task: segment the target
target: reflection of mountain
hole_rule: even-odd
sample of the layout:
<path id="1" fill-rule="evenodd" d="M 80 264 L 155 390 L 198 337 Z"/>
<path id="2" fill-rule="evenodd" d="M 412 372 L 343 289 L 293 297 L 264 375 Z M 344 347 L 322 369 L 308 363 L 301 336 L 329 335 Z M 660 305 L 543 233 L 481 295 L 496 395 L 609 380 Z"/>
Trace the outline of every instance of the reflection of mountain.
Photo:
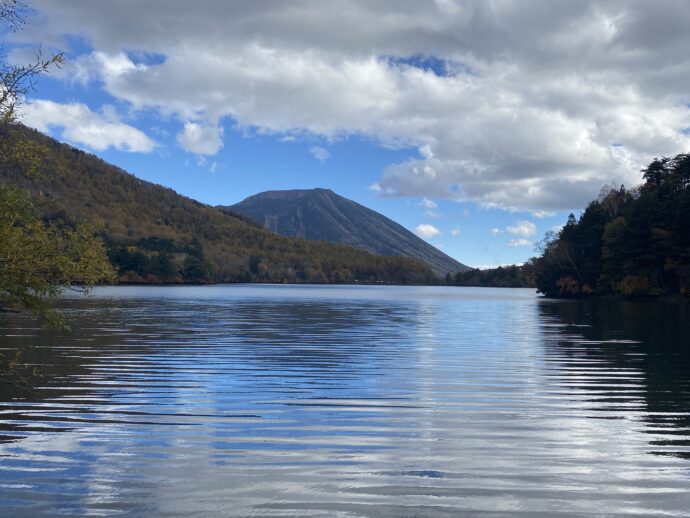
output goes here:
<path id="1" fill-rule="evenodd" d="M 260 303 L 253 301 L 236 305 L 233 309 L 233 339 L 244 361 L 257 362 L 263 368 L 288 368 L 292 366 L 304 369 L 333 369 L 338 377 L 348 373 L 359 378 L 358 371 L 375 369 L 378 355 L 402 354 L 403 350 L 393 352 L 390 348 L 398 348 L 410 340 L 404 332 L 415 324 L 417 317 L 414 306 L 384 302 L 334 302 L 326 305 L 323 301 L 295 301 L 291 303 L 264 301 Z M 380 331 L 382 323 L 390 323 L 390 335 L 382 341 Z"/>
<path id="2" fill-rule="evenodd" d="M 607 410 L 628 411 L 642 407 L 651 434 L 656 435 L 649 443 L 659 447 L 655 453 L 677 455 L 690 458 L 690 351 L 688 340 L 690 333 L 690 305 L 655 302 L 637 302 L 594 300 L 544 301 L 540 304 L 541 319 L 547 324 L 560 325 L 558 340 L 544 340 L 551 369 L 569 378 L 568 387 L 588 392 L 597 404 L 605 403 Z"/>
<path id="3" fill-rule="evenodd" d="M 159 388 L 168 387 L 183 398 L 193 398 L 206 390 L 244 392 L 246 398 L 258 395 L 249 386 L 262 388 L 266 393 L 308 389 L 316 383 L 324 383 L 332 390 L 346 391 L 354 386 L 363 389 L 391 357 L 399 360 L 411 351 L 409 331 L 417 324 L 416 305 L 391 301 L 335 300 L 331 303 L 307 300 L 277 301 L 270 298 L 225 300 L 157 298 L 132 301 L 99 299 L 94 301 L 72 300 L 62 304 L 73 330 L 69 332 L 42 330 L 31 317 L 24 315 L 3 317 L 0 333 L 3 353 L 9 355 L 21 349 L 23 363 L 39 366 L 39 376 L 29 376 L 26 385 L 16 376 L 8 383 L 0 377 L 0 408 L 6 411 L 0 424 L 0 442 L 16 440 L 31 432 L 62 431 L 90 423 L 133 424 L 176 424 L 180 410 L 165 396 L 158 402 Z M 237 398 L 230 406 L 236 406 L 239 414 L 248 415 L 245 399 Z M 146 400 L 130 402 L 129 396 L 132 392 L 146 395 Z M 20 370 L 20 374 L 31 374 L 31 367 Z M 275 380 L 265 386 L 260 380 Z M 381 328 L 389 329 L 382 337 Z"/>

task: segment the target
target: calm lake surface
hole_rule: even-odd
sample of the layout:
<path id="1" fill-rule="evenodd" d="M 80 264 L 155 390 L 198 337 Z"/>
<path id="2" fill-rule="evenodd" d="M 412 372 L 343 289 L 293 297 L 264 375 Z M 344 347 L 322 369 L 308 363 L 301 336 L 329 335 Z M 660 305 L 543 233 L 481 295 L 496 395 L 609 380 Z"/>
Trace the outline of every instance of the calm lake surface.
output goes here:
<path id="1" fill-rule="evenodd" d="M 88 299 L 72 298 L 59 302 L 73 328 L 71 332 L 41 330 L 26 316 L 0 316 L 0 352 L 10 357 L 21 348 L 20 369 L 27 381 L 0 379 L 0 516 L 106 515 L 171 516 L 520 516 L 690 516 L 690 310 L 687 305 L 602 301 L 558 302 L 541 299 L 528 290 L 416 287 L 234 286 L 202 287 L 120 287 L 101 289 Z"/>

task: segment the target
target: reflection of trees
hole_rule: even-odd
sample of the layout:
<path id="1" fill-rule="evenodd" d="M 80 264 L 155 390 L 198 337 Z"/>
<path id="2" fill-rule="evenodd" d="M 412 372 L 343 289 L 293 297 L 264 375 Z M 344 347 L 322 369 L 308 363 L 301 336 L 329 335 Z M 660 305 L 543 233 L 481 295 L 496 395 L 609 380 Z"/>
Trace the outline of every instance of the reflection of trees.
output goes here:
<path id="1" fill-rule="evenodd" d="M 566 325 L 549 329 L 558 329 L 558 337 L 544 341 L 547 355 L 559 363 L 566 359 L 566 370 L 574 379 L 586 366 L 585 362 L 598 362 L 602 368 L 587 371 L 587 381 L 575 385 L 581 389 L 596 392 L 598 403 L 607 402 L 607 409 L 615 409 L 617 404 L 625 411 L 625 403 L 640 402 L 646 410 L 645 420 L 650 426 L 651 433 L 662 433 L 665 439 L 651 442 L 659 446 L 662 454 L 665 447 L 685 448 L 690 446 L 690 331 L 690 305 L 658 302 L 641 302 L 598 300 L 544 301 L 539 305 L 542 321 L 547 324 L 552 322 Z M 690 457 L 690 451 L 672 452 L 684 457 Z"/>
<path id="2" fill-rule="evenodd" d="M 71 321 L 74 327 L 71 331 L 46 329 L 34 318 L 26 314 L 3 315 L 0 325 L 0 352 L 5 359 L 0 366 L 0 406 L 4 411 L 0 426 L 0 442 L 16 440 L 24 433 L 42 431 L 57 432 L 69 429 L 68 423 L 71 419 L 69 415 L 58 416 L 45 413 L 38 417 L 33 414 L 49 407 L 51 401 L 63 395 L 88 400 L 90 391 L 86 385 L 71 385 L 68 380 L 87 374 L 89 364 L 105 352 L 108 346 L 114 344 L 118 336 L 94 331 L 100 325 L 93 312 L 86 311 L 77 321 Z M 62 409 L 63 414 L 70 414 L 70 409 Z"/>

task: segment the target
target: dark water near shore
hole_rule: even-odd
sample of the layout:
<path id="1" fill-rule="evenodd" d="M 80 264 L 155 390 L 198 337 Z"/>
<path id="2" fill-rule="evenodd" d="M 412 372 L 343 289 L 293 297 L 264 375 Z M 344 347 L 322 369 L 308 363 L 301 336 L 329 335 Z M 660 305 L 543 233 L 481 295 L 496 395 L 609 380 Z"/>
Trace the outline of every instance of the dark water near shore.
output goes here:
<path id="1" fill-rule="evenodd" d="M 73 332 L 43 331 L 25 316 L 0 316 L 0 351 L 7 356 L 20 349 L 19 369 L 29 381 L 0 379 L 0 516 L 108 515 L 171 516 L 549 516 L 690 516 L 690 307 L 680 304 L 599 301 L 559 302 L 540 299 L 529 290 L 451 288 L 234 286 L 230 287 L 122 287 L 99 290 L 92 298 L 61 301 Z"/>

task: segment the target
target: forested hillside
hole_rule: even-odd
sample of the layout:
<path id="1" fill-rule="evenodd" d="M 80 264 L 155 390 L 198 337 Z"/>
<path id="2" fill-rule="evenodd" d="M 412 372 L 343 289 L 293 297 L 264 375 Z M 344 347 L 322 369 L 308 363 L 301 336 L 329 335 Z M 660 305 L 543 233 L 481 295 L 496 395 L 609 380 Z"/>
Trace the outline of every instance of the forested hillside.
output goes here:
<path id="1" fill-rule="evenodd" d="M 122 282 L 295 282 L 324 283 L 358 282 L 423 283 L 432 279 L 433 273 L 421 262 L 407 258 L 377 256 L 349 246 L 313 242 L 275 235 L 240 215 L 225 212 L 182 196 L 170 189 L 141 180 L 87 153 L 56 141 L 36 131 L 17 125 L 9 129 L 7 138 L 15 139 L 30 151 L 41 175 L 24 176 L 15 164 L 0 164 L 0 182 L 25 188 L 30 192 L 45 220 L 55 225 L 69 226 L 79 222 L 87 222 L 93 225 L 106 243 L 110 259 L 117 268 Z"/>
<path id="2" fill-rule="evenodd" d="M 690 295 L 690 154 L 682 154 L 672 158 L 655 159 L 643 172 L 645 182 L 639 189 L 627 190 L 623 187 L 602 193 L 599 199 L 590 203 L 578 220 L 571 214 L 561 232 L 545 242 L 542 256 L 534 262 L 537 290 L 549 296 L 616 295 L 633 296 Z"/>

